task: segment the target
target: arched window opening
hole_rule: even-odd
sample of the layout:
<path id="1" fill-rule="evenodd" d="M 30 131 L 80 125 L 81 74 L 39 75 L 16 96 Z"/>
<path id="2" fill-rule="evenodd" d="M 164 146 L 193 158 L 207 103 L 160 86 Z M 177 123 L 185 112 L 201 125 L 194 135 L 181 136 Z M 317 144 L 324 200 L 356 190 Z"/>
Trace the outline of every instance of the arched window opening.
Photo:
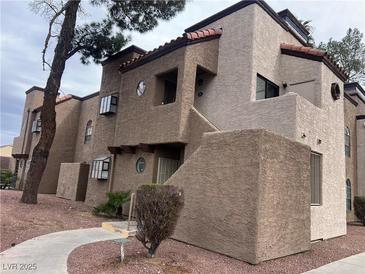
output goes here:
<path id="1" fill-rule="evenodd" d="M 345 131 L 345 155 L 349 157 L 350 157 L 351 153 L 350 138 L 350 131 L 346 126 Z"/>
<path id="2" fill-rule="evenodd" d="M 351 191 L 352 192 L 351 182 L 348 178 L 346 181 L 346 207 L 347 211 L 351 211 L 352 209 L 352 195 Z"/>
<path id="3" fill-rule="evenodd" d="M 85 131 L 84 144 L 87 144 L 91 142 L 92 134 L 92 122 L 90 119 L 87 123 Z"/>

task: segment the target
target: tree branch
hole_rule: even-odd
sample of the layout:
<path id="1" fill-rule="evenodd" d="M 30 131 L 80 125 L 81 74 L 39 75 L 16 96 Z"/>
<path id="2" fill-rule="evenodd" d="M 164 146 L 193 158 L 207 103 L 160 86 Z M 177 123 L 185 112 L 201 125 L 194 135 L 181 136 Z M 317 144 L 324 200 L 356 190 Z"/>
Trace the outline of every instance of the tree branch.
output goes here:
<path id="1" fill-rule="evenodd" d="M 45 40 L 44 47 L 42 51 L 42 58 L 43 70 L 45 70 L 45 66 L 43 65 L 47 64 L 49 66 L 45 59 L 46 52 L 49 44 L 49 40 L 51 39 L 52 35 L 52 27 L 55 21 L 69 6 L 71 1 L 69 1 L 57 12 L 55 14 L 51 19 L 49 25 L 48 33 Z M 54 10 L 53 7 L 52 9 Z"/>

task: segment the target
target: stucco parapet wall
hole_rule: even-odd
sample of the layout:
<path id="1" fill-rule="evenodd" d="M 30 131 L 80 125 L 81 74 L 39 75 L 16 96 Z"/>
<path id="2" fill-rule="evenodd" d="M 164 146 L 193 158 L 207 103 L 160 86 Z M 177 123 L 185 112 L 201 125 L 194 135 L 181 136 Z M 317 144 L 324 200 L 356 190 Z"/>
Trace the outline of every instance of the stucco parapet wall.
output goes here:
<path id="1" fill-rule="evenodd" d="M 21 138 L 20 136 L 13 138 L 13 142 L 12 155 L 17 155 L 22 154 Z"/>
<path id="2" fill-rule="evenodd" d="M 200 146 L 167 182 L 184 189 L 185 203 L 173 237 L 179 240 L 254 264 L 267 260 L 300 252 L 310 249 L 310 147 L 275 134 L 263 129 L 251 129 L 205 133 Z"/>

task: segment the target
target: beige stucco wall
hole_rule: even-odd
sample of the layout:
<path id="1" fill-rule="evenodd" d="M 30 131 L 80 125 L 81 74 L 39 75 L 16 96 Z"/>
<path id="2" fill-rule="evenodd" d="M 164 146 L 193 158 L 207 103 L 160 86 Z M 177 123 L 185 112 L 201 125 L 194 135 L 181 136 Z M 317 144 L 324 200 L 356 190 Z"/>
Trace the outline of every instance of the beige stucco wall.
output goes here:
<path id="1" fill-rule="evenodd" d="M 14 138 L 13 145 L 13 149 L 12 154 L 29 154 L 30 151 L 31 133 L 32 122 L 34 118 L 34 116 L 32 113 L 33 110 L 41 106 L 43 101 L 43 91 L 39 90 L 34 90 L 27 94 L 26 95 L 25 102 L 22 117 L 21 131 L 18 137 Z"/>
<path id="2" fill-rule="evenodd" d="M 202 144 L 185 163 L 166 183 L 180 186 L 184 190 L 185 204 L 173 238 L 255 264 L 262 261 L 303 251 L 310 249 L 310 185 L 309 181 L 310 171 L 310 148 L 263 130 L 246 130 L 226 132 L 206 133 L 203 138 Z"/>
<path id="3" fill-rule="evenodd" d="M 357 132 L 357 161 L 358 165 L 357 174 L 357 179 L 358 185 L 357 194 L 360 196 L 365 196 L 365 170 L 364 166 L 365 160 L 365 120 L 363 117 L 362 119 L 358 119 L 356 122 Z"/>
<path id="4" fill-rule="evenodd" d="M 92 156 L 92 152 L 94 140 L 95 130 L 96 118 L 99 112 L 99 96 L 96 96 L 89 99 L 82 101 L 81 106 L 78 125 L 77 134 L 75 145 L 74 161 L 79 163 L 84 162 L 90 163 Z M 92 122 L 92 135 L 91 142 L 87 144 L 84 143 L 86 125 L 89 120 L 93 121 Z"/>
<path id="5" fill-rule="evenodd" d="M 356 116 L 358 112 L 358 106 L 353 105 L 348 99 L 344 98 L 344 126 L 350 130 L 350 140 L 351 152 L 350 157 L 345 156 L 346 166 L 346 180 L 349 179 L 351 183 L 352 195 L 352 202 L 355 195 L 356 197 L 358 188 L 357 185 L 357 139 Z M 347 221 L 351 221 L 355 220 L 353 205 L 352 206 L 352 210 L 347 212 Z"/>
<path id="6" fill-rule="evenodd" d="M 60 167 L 58 183 L 56 196 L 59 197 L 76 201 L 83 201 L 85 197 L 86 191 L 87 182 L 89 170 L 89 164 L 71 163 L 61 163 Z"/>
<path id="7" fill-rule="evenodd" d="M 45 171 L 44 171 L 39 188 L 39 193 L 46 193 L 55 194 L 57 190 L 57 185 L 59 174 L 60 164 L 64 162 L 72 162 L 74 157 L 75 141 L 78 129 L 78 118 L 80 114 L 80 101 L 75 99 L 71 99 L 56 106 L 56 133 L 49 155 Z M 40 138 L 40 133 L 32 133 L 29 159 L 31 159 L 33 150 Z M 39 111 L 35 116 L 34 119 L 38 119 L 40 115 Z M 29 167 L 29 161 L 26 168 L 26 173 Z"/>
<path id="8" fill-rule="evenodd" d="M 9 157 L 11 157 L 13 146 L 11 145 L 2 145 L 4 146 L 0 146 L 0 156 Z"/>
<path id="9" fill-rule="evenodd" d="M 322 63 L 315 62 L 312 64 L 320 66 L 320 70 L 321 96 L 322 108 L 318 108 L 302 97 L 298 97 L 297 110 L 297 140 L 310 146 L 313 151 L 322 154 L 322 206 L 311 206 L 311 216 L 312 240 L 330 238 L 346 234 L 345 184 L 345 166 L 344 143 L 344 130 L 343 83 Z M 331 83 L 338 82 L 341 88 L 341 96 L 339 100 L 333 100 L 331 93 Z M 305 133 L 305 138 L 302 137 Z"/>
<path id="10" fill-rule="evenodd" d="M 205 117 L 220 129 L 228 129 L 247 128 L 248 123 L 253 124 L 248 128 L 257 127 L 269 128 L 271 121 L 268 121 L 270 117 L 265 111 L 252 113 L 255 108 L 251 102 L 255 101 L 256 87 L 256 74 L 258 73 L 275 83 L 281 88 L 280 63 L 280 43 L 288 43 L 299 45 L 299 43 L 290 33 L 286 31 L 273 20 L 260 6 L 254 4 L 246 7 L 214 22 L 203 28 L 214 27 L 222 27 L 223 33 L 219 40 L 218 73 L 216 77 L 210 83 L 209 90 L 205 93 L 196 107 Z M 264 124 L 257 124 L 257 116 L 265 116 L 265 119 L 261 119 Z M 295 123 L 286 119 L 285 123 Z M 289 131 L 285 136 L 290 135 Z"/>
<path id="11" fill-rule="evenodd" d="M 217 63 L 218 39 L 209 41 L 180 48 L 174 51 L 135 69 L 122 73 L 117 118 L 117 127 L 115 132 L 114 145 L 136 145 L 140 143 L 154 144 L 159 143 L 186 142 L 186 135 L 189 112 L 194 103 L 195 81 L 197 64 L 216 74 Z M 164 105 L 155 105 L 155 97 L 158 90 L 157 79 L 156 75 L 167 72 L 174 69 L 178 69 L 176 102 Z M 136 90 L 137 85 L 142 79 L 146 84 L 146 90 L 143 96 L 137 97 Z"/>
<path id="12" fill-rule="evenodd" d="M 189 137 L 188 138 L 189 142 L 188 143 L 185 147 L 185 154 L 183 158 L 188 159 L 193 152 L 200 146 L 202 137 L 204 133 L 209 132 L 219 131 L 219 129 L 217 128 L 212 124 L 200 113 L 194 108 L 194 107 L 190 109 L 188 127 L 187 133 Z"/>

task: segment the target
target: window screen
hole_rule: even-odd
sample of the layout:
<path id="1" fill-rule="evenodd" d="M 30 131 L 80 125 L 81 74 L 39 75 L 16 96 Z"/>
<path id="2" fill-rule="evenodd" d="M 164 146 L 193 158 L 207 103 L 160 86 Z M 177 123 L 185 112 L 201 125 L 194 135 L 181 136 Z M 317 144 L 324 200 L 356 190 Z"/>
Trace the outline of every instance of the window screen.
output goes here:
<path id="1" fill-rule="evenodd" d="M 311 204 L 316 205 L 320 205 L 321 203 L 321 155 L 313 152 L 311 155 Z"/>
<path id="2" fill-rule="evenodd" d="M 117 109 L 118 97 L 109 95 L 111 96 L 106 96 L 101 98 L 99 114 L 104 115 L 114 113 L 118 110 Z"/>
<path id="3" fill-rule="evenodd" d="M 100 158 L 93 160 L 92 164 L 90 177 L 93 178 L 101 180 L 107 180 L 108 178 L 109 169 L 110 163 L 110 157 L 106 157 L 108 158 Z"/>
<path id="4" fill-rule="evenodd" d="M 352 195 L 351 191 L 352 192 L 351 182 L 348 178 L 346 181 L 346 207 L 347 211 L 351 211 L 352 209 Z"/>

